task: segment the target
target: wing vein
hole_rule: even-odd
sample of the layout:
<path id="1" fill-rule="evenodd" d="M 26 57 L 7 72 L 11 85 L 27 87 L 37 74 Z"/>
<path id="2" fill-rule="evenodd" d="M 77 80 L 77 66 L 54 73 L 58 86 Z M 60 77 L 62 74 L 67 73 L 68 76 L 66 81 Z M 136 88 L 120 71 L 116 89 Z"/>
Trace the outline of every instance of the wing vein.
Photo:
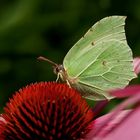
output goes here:
<path id="1" fill-rule="evenodd" d="M 91 63 L 87 65 L 88 66 L 84 68 L 86 69 L 84 69 L 80 72 L 78 73 L 80 74 L 76 75 L 76 79 L 78 77 L 87 69 L 95 62 L 100 55 L 102 55 L 102 53 L 104 53 L 108 48 L 108 47 L 103 50 L 105 51 L 103 51 L 98 55 L 97 56 Z M 90 50 L 89 49 L 89 51 L 90 51 Z"/>

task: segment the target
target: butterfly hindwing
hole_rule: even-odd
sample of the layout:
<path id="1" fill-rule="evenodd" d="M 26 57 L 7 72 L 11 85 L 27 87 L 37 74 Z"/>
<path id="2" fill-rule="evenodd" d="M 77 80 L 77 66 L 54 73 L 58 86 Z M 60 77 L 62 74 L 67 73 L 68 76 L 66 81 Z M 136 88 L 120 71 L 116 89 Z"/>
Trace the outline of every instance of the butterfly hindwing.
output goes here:
<path id="1" fill-rule="evenodd" d="M 77 79 L 77 83 L 80 85 L 85 85 L 91 88 L 89 89 L 91 90 L 106 97 L 107 98 L 113 98 L 109 96 L 108 95 L 106 91 L 108 90 L 125 87 L 129 83 L 131 79 L 135 77 L 135 75 L 133 71 L 132 60 L 131 58 L 132 54 L 130 49 L 128 45 L 122 42 L 116 40 L 112 40 L 112 41 L 103 42 L 98 44 L 96 47 L 100 48 L 105 47 L 103 48 L 107 48 L 99 54 L 88 66 L 84 68 L 80 75 L 78 75 Z M 94 49 L 96 48 L 94 48 L 90 51 L 89 55 L 95 54 L 94 53 Z M 91 92 L 88 93 L 90 93 L 89 95 L 91 98 Z M 88 96 L 87 94 L 86 97 Z"/>

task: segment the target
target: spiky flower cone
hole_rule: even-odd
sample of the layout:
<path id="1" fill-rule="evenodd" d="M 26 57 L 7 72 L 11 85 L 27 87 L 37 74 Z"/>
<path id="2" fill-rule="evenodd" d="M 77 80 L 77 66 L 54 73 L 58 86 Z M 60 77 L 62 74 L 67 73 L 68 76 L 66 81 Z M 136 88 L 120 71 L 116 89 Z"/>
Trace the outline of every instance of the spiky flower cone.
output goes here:
<path id="1" fill-rule="evenodd" d="M 85 137 L 90 130 L 90 124 L 93 119 L 93 112 L 89 108 L 86 102 L 78 93 L 78 92 L 64 84 L 60 84 L 53 82 L 39 82 L 41 83 L 36 83 L 28 86 L 20 90 L 13 97 L 10 101 L 5 108 L 5 112 L 2 115 L 6 122 L 0 127 L 1 137 L 5 140 L 79 140 Z"/>

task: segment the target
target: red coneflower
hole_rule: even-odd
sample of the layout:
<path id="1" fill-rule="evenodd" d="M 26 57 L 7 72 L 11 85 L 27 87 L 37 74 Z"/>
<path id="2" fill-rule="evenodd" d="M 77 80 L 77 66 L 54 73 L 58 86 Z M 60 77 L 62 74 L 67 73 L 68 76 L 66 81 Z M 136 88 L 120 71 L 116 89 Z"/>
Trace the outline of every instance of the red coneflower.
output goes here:
<path id="1" fill-rule="evenodd" d="M 13 97 L 4 109 L 6 111 L 1 115 L 5 121 L 0 125 L 0 134 L 1 132 L 0 138 L 6 140 L 74 140 L 78 140 L 83 139 L 90 130 L 90 124 L 93 119 L 93 113 L 89 107 L 84 99 L 74 89 L 70 89 L 67 85 L 63 84 L 59 84 L 54 82 L 41 82 L 39 83 L 32 84 L 24 88 L 19 90 Z"/>
<path id="2" fill-rule="evenodd" d="M 119 98 L 130 97 L 119 105 L 110 113 L 102 117 L 96 119 L 92 121 L 98 110 L 102 109 L 106 103 L 104 101 L 98 104 L 92 112 L 85 101 L 74 89 L 70 89 L 67 85 L 50 82 L 42 82 L 40 83 L 33 84 L 24 88 L 15 94 L 5 108 L 5 111 L 0 118 L 0 140 L 48 140 L 111 140 L 132 140 L 132 138 L 139 140 L 140 138 L 139 132 L 140 128 L 139 118 L 140 116 L 140 86 L 131 86 L 124 89 L 111 92 L 112 95 Z M 128 110 L 123 110 L 129 105 L 135 105 L 135 108 Z"/>

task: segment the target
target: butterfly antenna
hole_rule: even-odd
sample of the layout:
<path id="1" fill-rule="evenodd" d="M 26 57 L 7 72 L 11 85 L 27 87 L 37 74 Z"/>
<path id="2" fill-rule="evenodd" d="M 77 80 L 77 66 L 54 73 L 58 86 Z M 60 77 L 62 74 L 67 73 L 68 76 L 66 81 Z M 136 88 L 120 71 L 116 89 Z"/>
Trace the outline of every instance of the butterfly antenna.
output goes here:
<path id="1" fill-rule="evenodd" d="M 53 65 L 53 66 L 57 66 L 59 65 L 54 62 L 44 57 L 41 56 L 36 59 L 43 61 L 46 61 Z"/>

